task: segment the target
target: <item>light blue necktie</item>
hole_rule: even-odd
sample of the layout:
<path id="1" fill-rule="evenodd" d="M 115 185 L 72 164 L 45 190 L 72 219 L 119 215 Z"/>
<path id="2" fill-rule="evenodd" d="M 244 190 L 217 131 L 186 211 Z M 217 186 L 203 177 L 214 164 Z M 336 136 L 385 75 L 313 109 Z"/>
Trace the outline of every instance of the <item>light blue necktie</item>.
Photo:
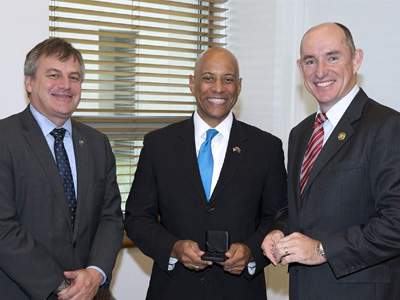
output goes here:
<path id="1" fill-rule="evenodd" d="M 210 129 L 207 131 L 207 135 L 206 139 L 201 146 L 199 151 L 198 158 L 198 163 L 201 177 L 207 200 L 209 200 L 213 170 L 214 162 L 211 147 L 211 141 L 219 132 L 215 129 Z"/>

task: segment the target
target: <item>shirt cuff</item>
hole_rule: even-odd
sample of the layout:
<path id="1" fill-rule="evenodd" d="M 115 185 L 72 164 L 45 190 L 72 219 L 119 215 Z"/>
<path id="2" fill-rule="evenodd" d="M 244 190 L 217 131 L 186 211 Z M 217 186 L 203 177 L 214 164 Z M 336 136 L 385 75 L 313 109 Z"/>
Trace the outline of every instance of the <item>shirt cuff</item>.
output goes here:
<path id="1" fill-rule="evenodd" d="M 101 282 L 100 286 L 104 284 L 106 281 L 107 277 L 104 271 L 98 267 L 96 266 L 89 266 L 85 269 L 94 269 L 98 271 L 102 274 L 103 278 L 102 282 Z"/>
<path id="2" fill-rule="evenodd" d="M 250 275 L 254 275 L 256 268 L 256 263 L 254 260 L 253 262 L 249 262 L 247 266 L 248 270 L 248 272 Z"/>
<path id="3" fill-rule="evenodd" d="M 178 261 L 178 259 L 171 257 L 170 257 L 168 265 L 168 271 L 172 271 L 174 269 L 175 265 Z"/>
<path id="4" fill-rule="evenodd" d="M 248 272 L 250 275 L 254 275 L 256 268 L 256 263 L 254 260 L 253 262 L 249 262 L 247 266 L 248 270 Z M 168 265 L 168 271 L 172 271 L 174 269 L 175 265 L 178 261 L 178 259 L 171 257 L 170 257 Z"/>

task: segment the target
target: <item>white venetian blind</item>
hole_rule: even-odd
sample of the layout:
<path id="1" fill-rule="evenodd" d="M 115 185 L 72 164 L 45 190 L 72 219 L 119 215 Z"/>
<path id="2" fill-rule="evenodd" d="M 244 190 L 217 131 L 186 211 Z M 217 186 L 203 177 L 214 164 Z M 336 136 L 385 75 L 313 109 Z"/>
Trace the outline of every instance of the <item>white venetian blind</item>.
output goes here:
<path id="1" fill-rule="evenodd" d="M 82 100 L 72 118 L 89 125 L 105 133 L 109 137 L 117 162 L 117 177 L 123 201 L 123 207 L 131 186 L 144 136 L 147 132 L 190 117 L 195 107 L 195 100 L 189 91 L 188 78 L 193 72 L 194 63 L 199 53 L 210 47 L 225 45 L 226 4 L 227 0 L 196 1 L 192 0 L 147 0 L 139 1 L 117 0 L 99 1 L 91 0 L 49 1 L 49 21 L 50 37 L 63 37 L 80 50 L 85 60 L 86 76 L 82 88 Z"/>

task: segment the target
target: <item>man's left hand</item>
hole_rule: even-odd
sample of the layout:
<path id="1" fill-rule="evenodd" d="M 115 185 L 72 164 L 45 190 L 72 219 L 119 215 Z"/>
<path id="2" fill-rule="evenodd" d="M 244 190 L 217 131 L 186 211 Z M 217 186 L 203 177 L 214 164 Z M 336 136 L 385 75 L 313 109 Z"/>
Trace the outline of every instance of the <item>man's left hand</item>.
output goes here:
<path id="1" fill-rule="evenodd" d="M 94 298 L 103 279 L 103 275 L 98 271 L 94 269 L 81 269 L 74 271 L 68 271 L 64 272 L 64 276 L 71 281 L 71 285 L 67 288 L 58 294 L 59 300 L 91 300 Z"/>
<path id="2" fill-rule="evenodd" d="M 325 261 L 324 257 L 317 252 L 319 241 L 310 238 L 298 232 L 295 232 L 279 240 L 275 246 L 274 255 L 277 261 L 281 261 L 281 264 L 284 265 L 295 262 L 307 265 L 318 265 L 324 263 Z"/>
<path id="3" fill-rule="evenodd" d="M 231 274 L 240 275 L 247 266 L 249 262 L 253 260 L 252 254 L 250 250 L 247 245 L 239 243 L 233 243 L 230 248 L 224 255 L 228 258 L 225 262 L 218 263 L 223 266 L 224 271 L 231 273 Z"/>

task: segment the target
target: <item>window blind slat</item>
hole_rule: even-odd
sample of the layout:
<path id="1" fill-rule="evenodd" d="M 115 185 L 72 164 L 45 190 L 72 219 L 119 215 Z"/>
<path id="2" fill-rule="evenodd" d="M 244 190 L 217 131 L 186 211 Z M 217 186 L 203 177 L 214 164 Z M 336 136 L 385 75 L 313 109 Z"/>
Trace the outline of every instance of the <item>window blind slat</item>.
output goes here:
<path id="1" fill-rule="evenodd" d="M 141 40 L 144 41 L 154 41 L 171 42 L 171 38 L 165 37 L 145 35 L 139 35 L 139 34 L 107 32 L 102 32 L 91 30 L 75 29 L 56 27 L 51 26 L 49 31 L 53 31 L 57 30 L 57 32 L 81 34 L 81 35 L 102 36 L 118 37 L 122 38 L 135 40 L 136 43 Z M 193 44 L 194 45 L 207 45 L 211 47 L 221 47 L 225 45 L 224 43 L 220 43 L 207 41 L 183 39 L 174 38 L 174 43 L 189 45 Z M 132 47 L 129 43 L 127 47 Z"/>
<path id="2" fill-rule="evenodd" d="M 144 21 L 158 23 L 179 25 L 184 26 L 190 27 L 194 27 L 207 28 L 215 30 L 221 30 L 227 27 L 223 26 L 215 25 L 208 23 L 199 23 L 188 21 L 184 21 L 173 19 L 158 18 L 154 17 L 149 17 L 138 15 L 127 14 L 115 13 L 104 11 L 86 10 L 70 8 L 62 7 L 57 7 L 53 6 L 55 7 L 51 7 L 51 11 L 55 13 L 58 12 L 69 13 L 73 15 L 82 14 L 88 16 L 95 16 L 111 18 L 120 19 L 140 21 Z M 206 18 L 201 18 L 200 21 L 209 20 Z"/>
<path id="3" fill-rule="evenodd" d="M 79 39 L 75 38 L 69 38 L 62 36 L 71 43 L 75 43 L 79 44 L 90 45 L 102 46 L 115 47 L 130 49 L 134 48 L 140 50 L 140 49 L 147 50 L 156 50 L 170 52 L 191 53 L 195 53 L 199 54 L 203 51 L 200 49 L 187 48 L 162 46 L 142 44 L 132 44 L 117 42 L 108 42 L 104 41 L 104 42 L 96 40 Z M 203 45 L 208 46 L 205 42 Z M 62 35 L 57 35 L 60 36 Z"/>
<path id="4" fill-rule="evenodd" d="M 206 37 L 216 39 L 221 39 L 227 36 L 224 34 L 219 34 L 212 32 L 208 32 L 194 31 L 178 29 L 169 28 L 165 28 L 150 26 L 138 25 L 126 24 L 114 22 L 107 22 L 95 20 L 79 19 L 60 17 L 50 16 L 50 22 L 59 22 L 76 24 L 87 25 L 92 25 L 100 27 L 109 27 L 114 28 L 134 30 L 143 31 L 151 31 L 163 33 L 168 33 L 180 35 L 188 35 L 193 36 Z"/>
<path id="5" fill-rule="evenodd" d="M 134 1 L 141 4 L 148 3 L 161 5 L 169 7 L 176 7 L 189 8 L 199 10 L 206 10 L 212 12 L 224 12 L 228 10 L 217 6 L 203 5 L 199 5 L 187 3 L 168 0 L 169 1 L 163 0 L 143 0 L 139 1 Z M 102 5 L 106 7 L 117 8 L 133 9 L 132 7 L 126 4 L 110 3 L 97 1 L 83 0 L 61 0 L 58 2 L 71 3 L 73 4 L 78 3 L 88 5 L 97 6 Z M 213 1 L 203 1 L 201 2 L 216 3 Z M 224 1 L 218 1 L 218 3 L 224 3 L 228 1 L 226 0 Z"/>

